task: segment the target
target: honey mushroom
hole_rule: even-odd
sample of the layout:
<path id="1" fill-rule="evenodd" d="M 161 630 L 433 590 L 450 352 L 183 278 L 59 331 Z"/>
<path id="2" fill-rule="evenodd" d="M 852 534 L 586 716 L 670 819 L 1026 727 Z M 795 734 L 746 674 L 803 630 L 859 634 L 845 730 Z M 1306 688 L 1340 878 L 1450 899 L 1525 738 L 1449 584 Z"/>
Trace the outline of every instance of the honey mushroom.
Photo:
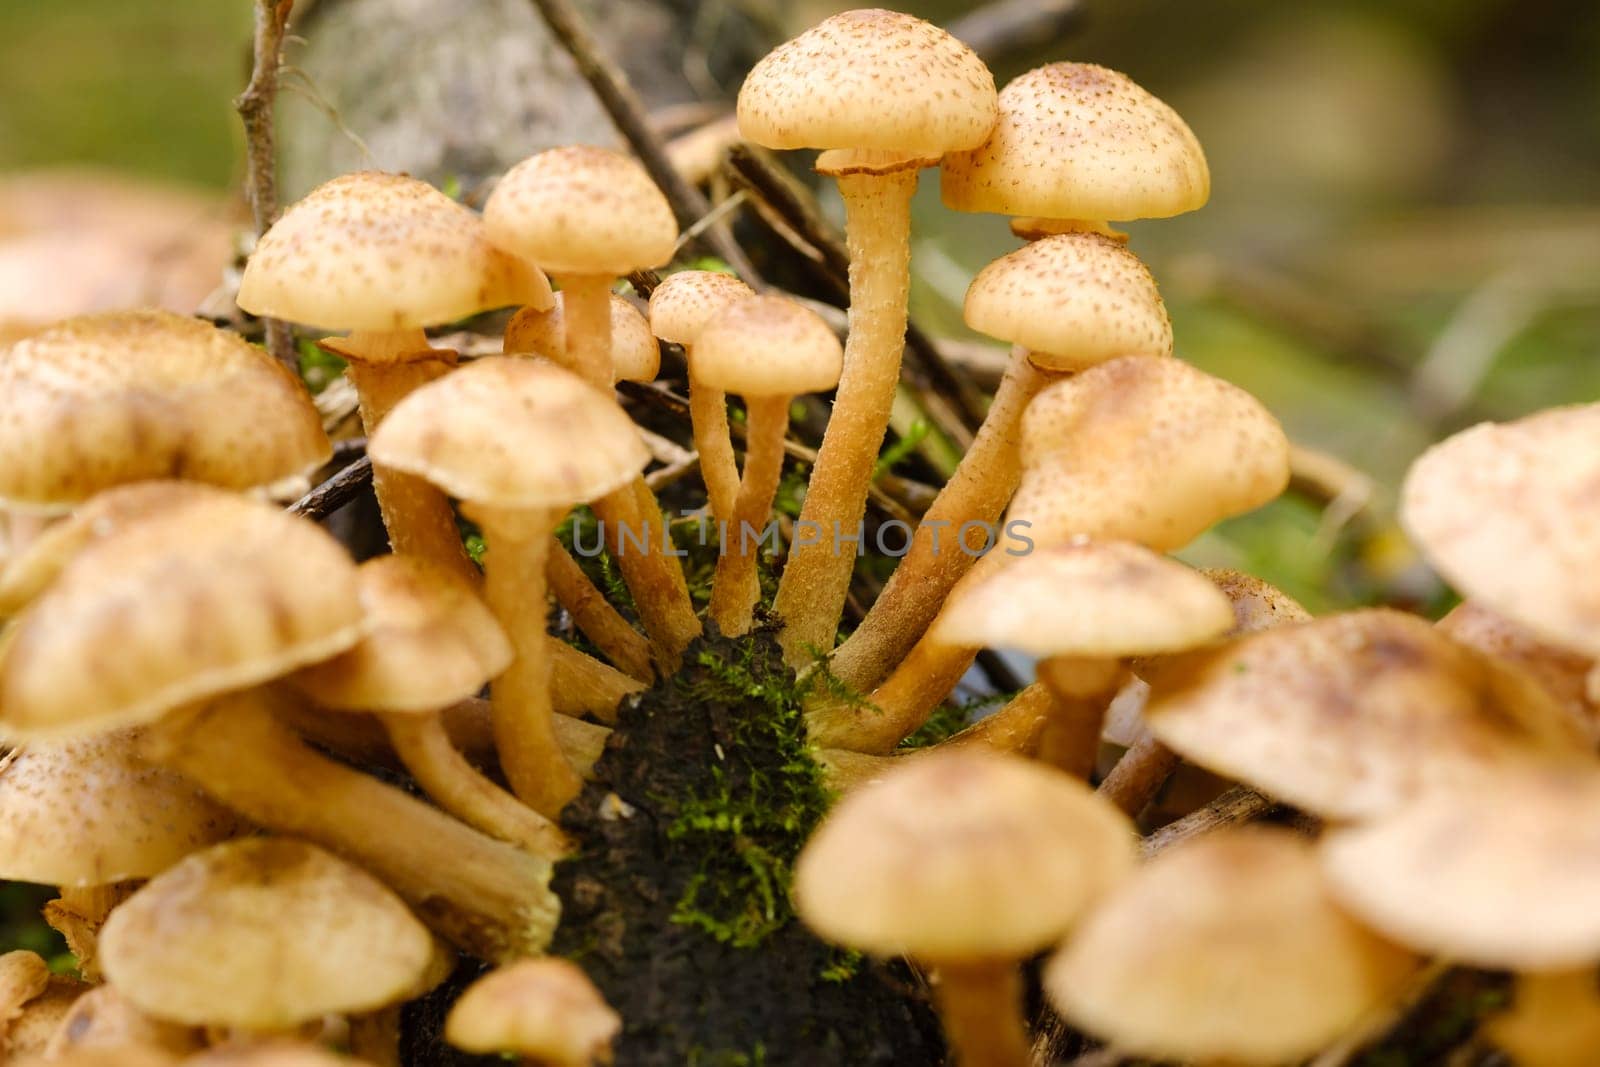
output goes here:
<path id="1" fill-rule="evenodd" d="M 1468 600 L 1458 605 L 1438 621 L 1437 628 L 1456 642 L 1527 676 L 1558 702 L 1577 726 L 1592 735 L 1600 728 L 1600 708 L 1589 692 L 1587 677 L 1595 668 L 1593 658 L 1543 640 L 1526 627 L 1501 616 L 1481 604 Z"/>
<path id="2" fill-rule="evenodd" d="M 612 1062 L 611 1045 L 623 1022 L 577 965 L 559 957 L 515 962 L 497 969 L 472 984 L 453 1005 L 445 1023 L 445 1038 L 451 1045 L 469 1052 L 509 1056 L 522 1063 L 544 1067 L 591 1067 Z"/>
<path id="3" fill-rule="evenodd" d="M 44 1048 L 46 1057 L 59 1057 L 79 1049 L 136 1047 L 183 1055 L 195 1052 L 204 1046 L 204 1038 L 199 1028 L 157 1019 L 138 1009 L 113 986 L 103 984 L 93 986 L 76 998 L 60 1019 Z"/>
<path id="4" fill-rule="evenodd" d="M 350 331 L 346 337 L 320 342 L 348 362 L 347 371 L 360 399 L 362 423 L 370 436 L 397 402 L 418 386 L 448 371 L 456 354 L 431 348 L 422 329 L 459 320 L 488 309 L 510 305 L 549 306 L 553 298 L 544 276 L 525 262 L 495 248 L 487 239 L 480 217 L 427 184 L 406 176 L 368 171 L 344 175 L 321 185 L 287 209 L 258 242 L 240 279 L 238 305 L 251 313 L 324 329 Z M 431 487 L 376 463 L 372 481 L 394 551 L 423 557 L 475 581 L 478 576 L 463 548 L 449 501 Z"/>

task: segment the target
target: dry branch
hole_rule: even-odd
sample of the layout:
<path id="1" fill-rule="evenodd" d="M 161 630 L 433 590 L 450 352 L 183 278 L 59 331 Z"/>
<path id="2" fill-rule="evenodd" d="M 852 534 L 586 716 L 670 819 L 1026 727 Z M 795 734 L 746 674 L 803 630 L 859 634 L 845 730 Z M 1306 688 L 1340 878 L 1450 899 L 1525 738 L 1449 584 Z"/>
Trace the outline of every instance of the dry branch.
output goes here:
<path id="1" fill-rule="evenodd" d="M 255 7 L 252 74 L 244 90 L 233 102 L 243 124 L 246 140 L 246 189 L 257 237 L 263 235 L 276 219 L 278 208 L 275 112 L 283 38 L 294 0 L 256 0 Z M 267 350 L 290 370 L 298 369 L 293 338 L 287 323 L 267 317 L 263 321 Z"/>

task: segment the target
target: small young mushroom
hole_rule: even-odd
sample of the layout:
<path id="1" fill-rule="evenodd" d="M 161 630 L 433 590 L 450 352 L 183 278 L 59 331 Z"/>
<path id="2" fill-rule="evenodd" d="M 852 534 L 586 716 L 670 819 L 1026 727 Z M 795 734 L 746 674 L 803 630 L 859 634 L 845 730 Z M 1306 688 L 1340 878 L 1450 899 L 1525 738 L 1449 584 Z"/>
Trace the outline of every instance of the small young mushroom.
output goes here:
<path id="1" fill-rule="evenodd" d="M 516 795 L 548 819 L 556 816 L 582 785 L 554 737 L 545 571 L 550 536 L 567 508 L 626 487 L 649 458 L 635 426 L 613 399 L 567 371 L 548 363 L 490 356 L 412 393 L 395 408 L 368 446 L 375 459 L 439 485 L 459 500 L 483 530 L 488 549 L 485 561 L 485 594 L 516 652 L 511 667 L 496 678 L 491 689 L 498 752 L 504 772 Z"/>
<path id="2" fill-rule="evenodd" d="M 796 395 L 830 390 L 838 382 L 843 353 L 835 334 L 816 313 L 785 297 L 759 296 L 732 303 L 705 324 L 695 343 L 696 377 L 724 393 L 737 393 L 745 399 L 749 430 L 743 472 L 731 519 L 725 528 L 711 596 L 709 615 L 723 633 L 734 637 L 748 632 L 759 595 L 756 559 L 781 477 L 790 406 Z"/>
<path id="3" fill-rule="evenodd" d="M 1109 1042 L 1117 1052 L 1153 1059 L 1263 1067 L 1301 1061 L 1336 1040 L 1398 994 L 1418 958 L 1363 928 L 1338 907 L 1323 884 L 1313 845 L 1289 830 L 1249 827 L 1220 830 L 1194 839 L 1157 856 L 1093 910 L 1043 972 L 1048 997 L 1070 1022 Z"/>
<path id="4" fill-rule="evenodd" d="M 1132 872 L 1136 837 L 1128 820 L 1067 775 L 1030 761 L 969 749 L 919 755 L 841 801 L 802 850 L 793 875 L 796 906 L 803 921 L 826 940 L 881 956 L 906 956 L 936 970 L 934 992 L 956 1060 L 971 1067 L 1022 1067 L 1030 1062 L 1022 1018 L 1019 962 L 1060 940 L 1101 895 Z"/>
<path id="5" fill-rule="evenodd" d="M 452 1008 L 445 1022 L 445 1038 L 450 1044 L 467 1052 L 504 1055 L 530 1065 L 549 1067 L 592 1067 L 612 1062 L 611 1044 L 622 1028 L 622 1019 L 606 1002 L 579 966 L 565 959 L 550 957 L 508 964 L 482 977 L 465 991 Z"/>
<path id="6" fill-rule="evenodd" d="M 832 537 L 853 532 L 862 520 L 868 487 L 891 413 L 906 330 L 910 245 L 910 202 L 920 168 L 935 164 L 945 153 L 975 148 L 990 135 L 998 115 L 993 77 L 976 54 L 942 29 L 910 15 L 873 8 L 839 13 L 772 51 L 755 66 L 741 87 L 736 108 L 740 132 L 747 140 L 775 149 L 822 148 L 816 169 L 835 178 L 844 201 L 850 260 L 850 329 L 839 388 L 800 518 L 824 533 L 818 544 L 794 548 L 781 581 L 775 610 L 786 621 L 782 641 L 790 664 L 806 662 L 812 648 L 831 649 L 853 566 L 853 554 L 832 551 Z"/>

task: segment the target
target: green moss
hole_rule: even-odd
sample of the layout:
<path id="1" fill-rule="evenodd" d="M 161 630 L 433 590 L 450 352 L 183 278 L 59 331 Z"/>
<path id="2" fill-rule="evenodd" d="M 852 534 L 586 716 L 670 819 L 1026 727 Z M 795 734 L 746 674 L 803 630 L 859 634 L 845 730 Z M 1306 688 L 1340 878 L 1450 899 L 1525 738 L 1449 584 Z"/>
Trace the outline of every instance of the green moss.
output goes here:
<path id="1" fill-rule="evenodd" d="M 344 373 L 346 362 L 338 356 L 321 348 L 312 338 L 302 338 L 297 343 L 298 367 L 300 375 L 312 395 L 320 394 L 325 388 Z"/>

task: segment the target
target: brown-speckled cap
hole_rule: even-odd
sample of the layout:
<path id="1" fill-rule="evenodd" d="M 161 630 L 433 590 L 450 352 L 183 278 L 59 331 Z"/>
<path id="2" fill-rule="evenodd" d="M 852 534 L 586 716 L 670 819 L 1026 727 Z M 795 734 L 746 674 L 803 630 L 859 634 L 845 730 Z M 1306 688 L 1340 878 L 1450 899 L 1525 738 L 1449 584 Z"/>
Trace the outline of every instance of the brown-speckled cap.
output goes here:
<path id="1" fill-rule="evenodd" d="M 660 370 L 660 349 L 648 323 L 631 301 L 613 292 L 610 297 L 611 357 L 616 380 L 642 382 L 653 381 Z M 554 307 L 547 310 L 528 308 L 518 312 L 507 325 L 504 337 L 504 350 L 507 355 L 534 354 L 566 367 L 567 355 L 565 340 L 564 294 L 557 292 Z M 577 373 L 579 368 L 567 367 Z"/>
<path id="2" fill-rule="evenodd" d="M 749 286 L 733 276 L 715 271 L 687 270 L 674 273 L 664 278 L 651 295 L 649 303 L 649 325 L 656 337 L 668 342 L 692 346 L 709 320 L 733 303 L 754 295 Z"/>
<path id="3" fill-rule="evenodd" d="M 999 94 L 1000 119 L 992 136 L 979 148 L 945 158 L 941 188 L 945 205 L 958 210 L 1069 219 L 1118 220 L 1168 217 L 1200 208 L 1210 196 L 1210 174 L 1198 140 L 1176 112 L 1121 73 L 1091 64 L 1062 62 L 1035 69 L 1014 79 Z"/>
<path id="4" fill-rule="evenodd" d="M 691 358 L 695 378 L 713 387 L 744 396 L 790 396 L 832 389 L 839 381 L 843 357 L 841 344 L 831 328 L 814 312 L 789 298 L 773 296 L 758 296 L 731 304 L 707 323 L 696 340 Z"/>
<path id="5" fill-rule="evenodd" d="M 553 957 L 515 962 L 492 971 L 469 987 L 454 1004 L 445 1023 L 445 1040 L 466 1052 L 507 1054 L 552 1067 L 586 1067 L 611 1061 L 611 1045 L 623 1023 L 579 966 L 567 960 Z"/>

